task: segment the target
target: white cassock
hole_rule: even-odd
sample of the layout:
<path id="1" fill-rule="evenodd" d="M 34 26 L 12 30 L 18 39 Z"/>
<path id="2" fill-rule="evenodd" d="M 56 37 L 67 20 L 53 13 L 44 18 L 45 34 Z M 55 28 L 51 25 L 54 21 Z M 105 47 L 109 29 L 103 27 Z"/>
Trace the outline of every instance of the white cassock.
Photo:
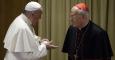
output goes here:
<path id="1" fill-rule="evenodd" d="M 4 60 L 40 60 L 41 58 L 42 57 L 46 55 L 47 55 L 47 49 L 45 44 L 43 43 L 38 42 L 40 41 L 40 37 L 36 36 L 33 28 L 29 19 L 23 14 L 22 14 L 18 16 L 13 22 L 10 26 L 5 37 L 4 42 L 4 48 L 7 49 L 7 52 L 5 57 Z"/>

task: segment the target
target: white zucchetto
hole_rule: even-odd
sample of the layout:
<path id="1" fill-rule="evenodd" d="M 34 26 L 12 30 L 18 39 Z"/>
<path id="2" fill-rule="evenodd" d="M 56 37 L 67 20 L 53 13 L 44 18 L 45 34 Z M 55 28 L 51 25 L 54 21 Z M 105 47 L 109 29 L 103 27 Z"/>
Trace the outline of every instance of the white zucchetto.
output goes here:
<path id="1" fill-rule="evenodd" d="M 32 1 L 28 3 L 27 4 L 25 7 L 26 12 L 27 11 L 31 11 L 42 10 L 42 6 L 38 3 L 34 1 Z"/>

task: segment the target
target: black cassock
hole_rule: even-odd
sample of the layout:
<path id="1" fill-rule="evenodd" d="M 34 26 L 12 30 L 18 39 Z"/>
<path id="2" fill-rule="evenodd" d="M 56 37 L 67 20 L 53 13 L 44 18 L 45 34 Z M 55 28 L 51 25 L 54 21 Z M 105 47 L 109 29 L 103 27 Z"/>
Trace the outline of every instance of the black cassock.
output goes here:
<path id="1" fill-rule="evenodd" d="M 78 32 L 78 29 L 72 26 L 69 27 L 66 35 L 63 47 L 62 52 L 67 53 L 68 53 L 68 60 L 107 60 L 111 60 L 111 56 L 113 56 L 113 54 L 109 39 L 107 32 L 105 31 L 101 28 L 92 22 L 90 21 L 88 25 L 82 29 L 81 35 L 79 36 L 77 35 L 80 35 L 76 32 Z M 79 39 L 80 37 L 80 41 Z M 75 58 L 76 56 L 76 59 Z"/>

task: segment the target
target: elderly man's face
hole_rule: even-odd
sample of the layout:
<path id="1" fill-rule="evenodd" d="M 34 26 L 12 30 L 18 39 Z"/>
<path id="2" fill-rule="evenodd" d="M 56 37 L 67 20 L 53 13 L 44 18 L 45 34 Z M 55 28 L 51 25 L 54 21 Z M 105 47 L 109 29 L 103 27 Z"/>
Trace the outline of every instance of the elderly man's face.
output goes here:
<path id="1" fill-rule="evenodd" d="M 42 11 L 36 11 L 32 13 L 32 18 L 34 26 L 35 25 L 40 22 L 38 21 L 41 19 Z"/>
<path id="2" fill-rule="evenodd" d="M 82 15 L 79 14 L 74 12 L 74 14 L 72 11 L 70 15 L 72 24 L 74 27 L 80 28 L 84 25 L 85 21 Z"/>

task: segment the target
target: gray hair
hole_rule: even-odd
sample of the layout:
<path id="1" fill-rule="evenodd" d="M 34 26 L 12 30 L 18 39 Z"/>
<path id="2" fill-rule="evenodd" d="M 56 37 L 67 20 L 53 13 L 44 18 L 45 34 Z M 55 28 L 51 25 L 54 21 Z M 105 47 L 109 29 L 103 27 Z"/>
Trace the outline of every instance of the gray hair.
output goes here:
<path id="1" fill-rule="evenodd" d="M 72 6 L 71 12 L 74 13 L 78 13 L 80 15 L 84 15 L 89 16 L 89 12 L 87 11 L 81 10 L 78 8 L 74 6 L 73 8 Z"/>

